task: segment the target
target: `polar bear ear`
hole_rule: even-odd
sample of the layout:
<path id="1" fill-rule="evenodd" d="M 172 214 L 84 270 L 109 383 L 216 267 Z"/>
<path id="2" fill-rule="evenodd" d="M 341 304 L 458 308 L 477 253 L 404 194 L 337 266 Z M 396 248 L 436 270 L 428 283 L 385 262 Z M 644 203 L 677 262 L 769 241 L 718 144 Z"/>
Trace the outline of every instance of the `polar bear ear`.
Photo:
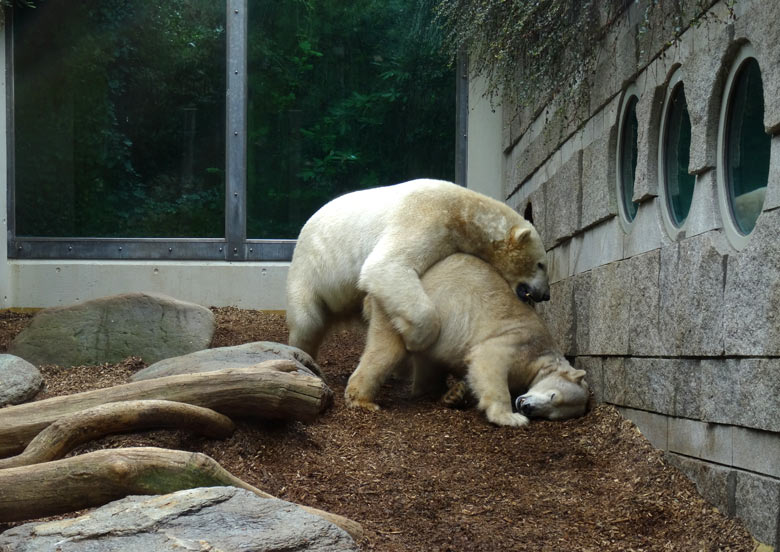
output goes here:
<path id="1" fill-rule="evenodd" d="M 509 234 L 509 239 L 510 243 L 516 245 L 521 243 L 530 237 L 531 233 L 530 228 L 524 227 L 526 228 L 516 225 L 510 229 Z"/>
<path id="2" fill-rule="evenodd" d="M 586 375 L 586 371 L 584 370 L 575 370 L 570 374 L 570 378 L 573 383 L 580 383 L 582 380 Z"/>

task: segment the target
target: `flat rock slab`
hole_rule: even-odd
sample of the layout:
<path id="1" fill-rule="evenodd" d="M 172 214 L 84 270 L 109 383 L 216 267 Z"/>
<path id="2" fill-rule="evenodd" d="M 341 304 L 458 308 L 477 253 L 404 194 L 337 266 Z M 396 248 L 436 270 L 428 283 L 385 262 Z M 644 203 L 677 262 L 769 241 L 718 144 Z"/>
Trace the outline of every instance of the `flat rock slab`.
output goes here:
<path id="1" fill-rule="evenodd" d="M 45 309 L 37 313 L 28 327 L 23 330 L 10 345 L 8 352 L 20 357 L 36 365 L 53 364 L 64 366 L 87 365 L 118 362 L 130 356 L 137 356 L 150 363 L 204 349 L 210 344 L 215 328 L 214 314 L 207 308 L 160 294 L 130 293 L 105 297 L 69 306 Z"/>
<path id="2" fill-rule="evenodd" d="M 113 502 L 80 517 L 43 523 L 35 522 L 15 527 L 0 534 L 0 550 L 11 552 L 100 552 L 117 551 L 128 552 L 239 551 L 270 552 L 276 551 L 347 552 L 359 550 L 350 536 L 343 530 L 320 517 L 309 513 L 294 504 L 277 499 L 261 498 L 249 491 L 232 487 L 211 487 L 193 489 L 157 496 L 132 496 Z"/>
<path id="3" fill-rule="evenodd" d="M 24 402 L 31 399 L 39 390 L 43 382 L 42 376 L 37 368 L 33 365 L 21 358 L 10 354 L 0 354 L 0 407 Z"/>
<path id="4" fill-rule="evenodd" d="M 297 348 L 273 342 L 262 341 L 249 343 L 237 346 L 217 348 L 199 351 L 175 358 L 169 358 L 151 365 L 133 375 L 131 381 L 137 381 L 166 376 L 205 372 L 231 368 L 238 368 L 250 366 L 269 360 L 282 359 L 294 361 L 305 373 L 323 378 L 321 370 L 311 356 Z"/>

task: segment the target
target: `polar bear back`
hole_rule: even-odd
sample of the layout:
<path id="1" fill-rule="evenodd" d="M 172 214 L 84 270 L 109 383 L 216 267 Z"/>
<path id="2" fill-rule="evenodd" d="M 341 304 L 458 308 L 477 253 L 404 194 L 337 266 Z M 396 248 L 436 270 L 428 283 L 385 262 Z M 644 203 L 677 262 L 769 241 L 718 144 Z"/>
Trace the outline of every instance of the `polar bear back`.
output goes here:
<path id="1" fill-rule="evenodd" d="M 358 288 L 358 280 L 363 263 L 376 246 L 382 235 L 393 227 L 393 220 L 397 219 L 404 203 L 411 194 L 446 189 L 454 184 L 442 181 L 424 179 L 389 186 L 352 192 L 336 198 L 319 209 L 306 223 L 299 234 L 287 280 L 294 286 L 315 286 L 317 293 L 334 312 L 349 308 L 361 299 L 362 293 Z"/>

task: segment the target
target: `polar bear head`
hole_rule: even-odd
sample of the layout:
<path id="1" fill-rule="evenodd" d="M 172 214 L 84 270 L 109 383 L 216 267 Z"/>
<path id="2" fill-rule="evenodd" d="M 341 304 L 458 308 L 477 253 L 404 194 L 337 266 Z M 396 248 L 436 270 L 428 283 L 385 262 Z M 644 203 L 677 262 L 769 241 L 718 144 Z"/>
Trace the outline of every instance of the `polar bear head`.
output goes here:
<path id="1" fill-rule="evenodd" d="M 527 393 L 516 398 L 515 405 L 517 411 L 528 417 L 543 418 L 550 420 L 561 420 L 581 416 L 585 413 L 589 398 L 589 388 L 584 378 L 587 373 L 583 370 L 575 370 L 567 362 L 563 361 L 552 369 L 546 370 L 541 374 L 541 378 L 531 386 Z"/>
<path id="2" fill-rule="evenodd" d="M 503 240 L 494 243 L 490 262 L 499 272 L 515 291 L 521 300 L 545 301 L 550 299 L 547 266 L 547 256 L 540 236 L 535 228 L 529 223 L 512 226 Z"/>

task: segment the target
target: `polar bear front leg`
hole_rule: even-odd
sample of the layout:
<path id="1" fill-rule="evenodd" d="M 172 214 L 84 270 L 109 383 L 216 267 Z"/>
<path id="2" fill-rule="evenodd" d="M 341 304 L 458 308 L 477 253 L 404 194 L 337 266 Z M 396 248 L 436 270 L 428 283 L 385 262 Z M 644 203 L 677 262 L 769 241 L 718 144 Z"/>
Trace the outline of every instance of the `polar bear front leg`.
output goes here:
<path id="1" fill-rule="evenodd" d="M 366 345 L 358 366 L 350 377 L 345 390 L 345 402 L 350 407 L 359 407 L 377 411 L 380 408 L 374 401 L 380 387 L 397 366 L 406 357 L 406 351 L 402 340 L 379 305 L 369 297 L 366 301 L 372 301 L 371 306 L 365 311 L 370 313 L 369 327 L 367 332 Z"/>
<path id="2" fill-rule="evenodd" d="M 424 290 L 418 273 L 413 267 L 406 264 L 403 256 L 391 261 L 381 253 L 381 248 L 377 248 L 367 259 L 361 271 L 359 285 L 365 291 L 377 299 L 384 309 L 393 326 L 401 334 L 407 350 L 414 352 L 426 350 L 435 342 L 439 335 L 441 324 L 438 314 L 433 303 Z"/>
<path id="3" fill-rule="evenodd" d="M 512 412 L 511 397 L 508 385 L 508 372 L 511 365 L 511 356 L 516 352 L 510 347 L 482 345 L 470 354 L 467 378 L 470 386 L 478 400 L 478 408 L 484 412 L 488 420 L 494 424 L 504 426 L 522 427 L 529 424 L 529 419 L 524 415 Z"/>

